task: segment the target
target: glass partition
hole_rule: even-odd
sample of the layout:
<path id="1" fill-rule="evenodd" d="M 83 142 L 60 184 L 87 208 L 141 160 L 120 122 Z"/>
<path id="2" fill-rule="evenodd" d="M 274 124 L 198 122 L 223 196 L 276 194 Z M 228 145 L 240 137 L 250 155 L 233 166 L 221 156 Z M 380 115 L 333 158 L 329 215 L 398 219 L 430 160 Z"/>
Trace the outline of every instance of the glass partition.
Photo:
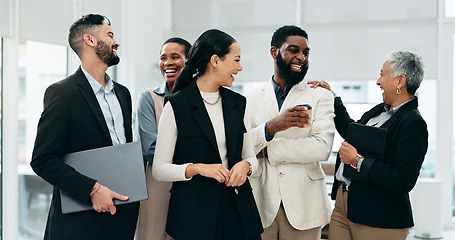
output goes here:
<path id="1" fill-rule="evenodd" d="M 0 239 L 2 239 L 2 230 L 1 232 L 2 226 L 2 221 L 3 217 L 2 212 L 2 196 L 3 198 L 2 186 L 3 180 L 2 173 L 3 167 L 2 169 L 3 150 L 2 152 L 3 146 L 3 136 L 2 125 L 3 127 L 2 121 L 2 117 L 3 113 L 2 109 L 3 103 L 3 93 L 2 95 L 3 83 L 2 81 L 3 77 L 3 56 L 2 51 L 3 53 L 2 42 L 2 38 L 0 38 Z"/>
<path id="2" fill-rule="evenodd" d="M 455 18 L 455 0 L 445 0 L 445 17 L 448 18 Z"/>
<path id="3" fill-rule="evenodd" d="M 452 216 L 455 217 L 455 160 L 453 160 L 452 161 Z M 453 34 L 452 37 L 452 50 L 453 48 L 452 57 L 452 82 L 455 82 L 455 34 Z M 451 119 L 453 120 L 452 127 L 453 132 L 452 135 L 452 139 L 454 139 L 455 137 L 455 117 Z M 452 114 L 455 115 L 455 97 L 451 96 L 453 97 L 454 104 L 453 105 Z M 455 147 L 452 147 L 452 153 L 454 157 L 455 155 Z M 454 85 L 453 84 L 455 90 L 455 83 Z M 455 1 L 453 1 L 454 3 L 455 5 Z M 455 159 L 455 157 L 451 158 Z M 455 13 L 454 16 L 452 17 L 455 17 Z M 455 143 L 455 141 L 452 142 Z"/>
<path id="4" fill-rule="evenodd" d="M 51 84 L 62 79 L 66 76 L 67 66 L 67 47 L 63 46 L 31 41 L 21 41 L 19 45 L 18 73 L 19 77 L 18 88 L 18 149 L 19 205 L 19 236 L 23 239 L 42 239 L 43 237 L 52 191 L 51 185 L 44 181 L 34 173 L 30 166 L 31 157 L 39 118 L 43 109 L 43 99 L 46 88 Z"/>

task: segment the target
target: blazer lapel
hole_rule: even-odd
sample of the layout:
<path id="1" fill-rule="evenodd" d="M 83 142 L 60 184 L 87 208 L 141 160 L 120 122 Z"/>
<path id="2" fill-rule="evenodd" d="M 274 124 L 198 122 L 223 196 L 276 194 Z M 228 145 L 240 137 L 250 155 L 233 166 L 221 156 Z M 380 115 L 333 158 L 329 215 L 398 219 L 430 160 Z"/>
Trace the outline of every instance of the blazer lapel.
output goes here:
<path id="1" fill-rule="evenodd" d="M 388 128 L 402 115 L 409 111 L 417 108 L 418 106 L 418 101 L 417 97 L 414 97 L 411 101 L 403 105 L 396 113 L 392 115 L 389 120 L 388 120 L 382 125 L 378 127 L 387 128 Z M 382 103 L 377 105 L 366 113 L 364 115 L 358 122 L 364 124 L 365 124 L 372 118 L 379 115 L 382 111 L 383 111 L 385 103 Z"/>
<path id="2" fill-rule="evenodd" d="M 84 98 L 89 106 L 96 119 L 98 124 L 102 130 L 104 134 L 109 141 L 112 146 L 112 139 L 111 139 L 107 125 L 101 109 L 94 93 L 88 81 L 80 68 L 79 68 L 77 72 L 76 71 L 77 83 L 78 87 L 79 85 L 79 90 L 81 94 Z"/>
<path id="3" fill-rule="evenodd" d="M 261 105 L 266 106 L 271 106 L 266 108 L 268 112 L 268 118 L 266 119 L 271 119 L 277 116 L 279 113 L 278 103 L 277 102 L 275 93 L 272 82 L 270 82 L 274 80 L 270 80 L 267 84 L 263 85 L 263 87 L 261 90 L 264 97 L 263 97 Z"/>
<path id="4" fill-rule="evenodd" d="M 365 124 L 372 118 L 379 115 L 383 111 L 384 107 L 384 103 L 380 103 L 382 104 L 379 104 L 374 107 L 367 112 L 362 117 L 358 122 L 358 123 Z"/>
<path id="5" fill-rule="evenodd" d="M 405 104 L 401 107 L 399 109 L 395 114 L 393 114 L 391 118 L 384 123 L 381 127 L 384 128 L 388 128 L 394 124 L 397 119 L 407 112 L 417 108 L 418 106 L 418 102 L 417 97 L 414 97 L 411 101 Z"/>
<path id="6" fill-rule="evenodd" d="M 301 102 L 297 103 L 297 99 L 301 99 L 302 94 L 305 89 L 305 86 L 300 84 L 298 84 L 294 85 L 289 92 L 286 97 L 281 108 L 280 112 L 294 106 L 298 104 L 302 104 Z"/>
<path id="7" fill-rule="evenodd" d="M 125 134 L 127 142 L 131 142 L 132 140 L 132 134 L 129 127 L 131 125 L 130 114 L 131 114 L 128 110 L 128 104 L 127 100 L 121 91 L 117 91 L 118 88 L 116 88 L 117 83 L 113 82 L 114 84 L 114 88 L 115 94 L 118 100 L 121 107 L 124 124 Z"/>
<path id="8" fill-rule="evenodd" d="M 239 145 L 237 141 L 237 137 L 239 133 L 239 124 L 238 126 L 239 121 L 243 122 L 243 118 L 240 114 L 235 103 L 232 98 L 226 97 L 226 89 L 220 86 L 220 92 L 222 100 L 222 104 L 224 120 L 225 131 L 226 141 L 227 155 L 229 168 L 234 167 L 232 166 L 236 163 L 234 158 L 235 154 Z"/>
<path id="9" fill-rule="evenodd" d="M 207 138 L 212 146 L 219 152 L 216 140 L 214 129 L 207 111 L 203 103 L 202 98 L 195 82 L 192 82 L 188 87 L 190 88 L 189 97 L 189 102 L 192 107 L 192 116 L 196 122 L 202 130 L 204 134 Z"/>

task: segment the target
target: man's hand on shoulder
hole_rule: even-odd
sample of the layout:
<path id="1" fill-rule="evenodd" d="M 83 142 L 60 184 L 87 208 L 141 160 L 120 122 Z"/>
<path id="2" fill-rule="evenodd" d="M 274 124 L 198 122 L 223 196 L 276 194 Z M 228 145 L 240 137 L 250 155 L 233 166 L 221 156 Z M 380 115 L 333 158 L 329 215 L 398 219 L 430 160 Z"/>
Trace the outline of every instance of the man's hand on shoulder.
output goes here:
<path id="1" fill-rule="evenodd" d="M 326 89 L 330 91 L 330 92 L 334 92 L 331 89 L 331 87 L 327 82 L 323 81 L 308 81 L 307 84 L 309 84 L 311 88 L 317 88 L 318 86 Z"/>

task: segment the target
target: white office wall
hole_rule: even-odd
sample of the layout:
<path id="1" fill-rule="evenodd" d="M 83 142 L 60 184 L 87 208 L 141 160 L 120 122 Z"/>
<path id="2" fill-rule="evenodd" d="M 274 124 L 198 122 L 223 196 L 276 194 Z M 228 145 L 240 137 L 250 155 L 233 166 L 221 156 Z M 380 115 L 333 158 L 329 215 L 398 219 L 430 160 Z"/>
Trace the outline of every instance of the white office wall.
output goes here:
<path id="1" fill-rule="evenodd" d="M 222 0 L 199 0 L 195 1 L 173 0 L 173 24 L 172 28 L 175 34 L 186 38 L 192 42 L 205 30 L 211 28 L 218 28 L 232 35 L 240 44 L 242 51 L 242 62 L 244 69 L 238 76 L 236 82 L 264 81 L 270 79 L 273 69 L 273 62 L 269 52 L 271 37 L 275 29 L 283 25 L 299 25 L 308 32 L 311 51 L 310 58 L 310 68 L 307 79 L 320 80 L 364 80 L 377 78 L 386 53 L 398 50 L 410 50 L 422 55 L 426 64 L 426 78 L 436 78 L 437 50 L 437 1 L 417 0 L 409 0 L 397 1 L 392 0 L 374 1 L 365 1 L 349 0 L 345 1 L 329 0 L 322 1 L 302 0 L 236 0 L 232 1 Z M 296 19 L 300 14 L 302 21 L 298 23 Z M 299 1 L 302 3 L 300 9 L 296 9 Z"/>
<path id="2" fill-rule="evenodd" d="M 80 11 L 81 9 L 81 16 L 84 15 L 92 13 L 107 16 L 110 20 L 112 24 L 111 26 L 114 32 L 116 37 L 122 36 L 122 30 L 121 28 L 124 18 L 122 14 L 123 0 L 95 0 L 97 1 L 89 0 L 77 0 L 81 2 Z M 76 15 L 76 18 L 81 17 Z M 69 28 L 69 26 L 66 27 Z"/>
<path id="3" fill-rule="evenodd" d="M 305 22 L 312 23 L 319 23 L 323 22 L 328 23 L 338 22 L 339 23 L 365 21 L 388 21 L 393 20 L 437 18 L 438 10 L 438 1 L 418 0 L 406 0 L 396 1 L 392 0 L 374 1 L 369 0 L 365 1 L 351 0 L 340 1 L 334 0 L 317 1 L 305 0 L 301 7 L 304 11 L 303 17 Z"/>
<path id="4" fill-rule="evenodd" d="M 66 45 L 67 41 L 68 30 L 73 20 L 73 0 L 19 0 L 19 39 L 24 39 L 44 42 L 56 44 Z"/>
<path id="5" fill-rule="evenodd" d="M 99 0 L 95 1 L 87 0 L 20 0 L 19 3 L 19 39 L 25 39 L 63 45 L 67 46 L 67 38 L 69 28 L 74 21 L 81 16 L 90 13 L 96 13 L 107 16 L 113 23 L 112 29 L 120 34 L 120 28 L 122 20 L 122 12 L 121 10 L 122 0 Z M 6 10 L 0 5 L 2 12 Z M 6 3 L 7 0 L 0 0 Z"/>
<path id="6" fill-rule="evenodd" d="M 11 11 L 11 4 L 9 0 L 0 0 L 0 36 L 10 37 L 11 35 L 11 16 L 12 18 Z"/>
<path id="7" fill-rule="evenodd" d="M 296 0 L 214 0 L 199 0 L 193 1 L 177 0 L 173 0 L 172 10 L 173 22 L 172 29 L 175 35 L 182 37 L 193 43 L 201 33 L 210 28 L 217 28 L 222 30 L 233 36 L 240 45 L 242 53 L 242 58 L 241 62 L 244 69 L 236 78 L 236 82 L 257 81 L 265 81 L 269 80 L 273 71 L 273 62 L 270 56 L 270 41 L 274 30 L 280 26 L 286 24 L 295 24 L 296 8 Z"/>
<path id="8" fill-rule="evenodd" d="M 159 70 L 158 64 L 161 46 L 166 39 L 171 36 L 170 27 L 171 29 L 171 0 L 125 0 L 122 7 L 124 19 L 122 27 L 123 36 L 117 39 L 120 43 L 120 54 L 121 60 L 118 66 L 118 81 L 127 85 L 132 95 L 134 108 L 138 93 L 146 88 L 156 87 L 164 81 Z"/>
<path id="9" fill-rule="evenodd" d="M 436 78 L 437 62 L 437 22 L 435 21 L 422 24 L 406 23 L 398 23 L 384 24 L 376 28 L 363 25 L 355 26 L 347 24 L 347 26 L 334 26 L 325 28 L 309 27 L 311 54 L 311 69 L 308 75 L 309 79 L 326 80 L 354 80 L 377 79 L 384 60 L 384 55 L 390 52 L 400 50 L 408 50 L 414 52 L 423 57 L 426 67 L 426 78 Z"/>
<path id="10" fill-rule="evenodd" d="M 376 79 L 382 66 L 384 55 L 390 51 L 407 50 L 415 52 L 423 57 L 426 64 L 426 78 L 435 79 L 437 71 L 437 53 L 438 1 L 412 0 L 396 1 L 392 0 L 374 1 L 362 1 L 350 0 L 344 1 L 328 0 L 326 1 L 306 1 L 302 4 L 303 28 L 308 29 L 310 45 L 312 49 L 311 58 L 311 69 L 308 75 L 310 79 L 331 80 L 355 80 Z"/>

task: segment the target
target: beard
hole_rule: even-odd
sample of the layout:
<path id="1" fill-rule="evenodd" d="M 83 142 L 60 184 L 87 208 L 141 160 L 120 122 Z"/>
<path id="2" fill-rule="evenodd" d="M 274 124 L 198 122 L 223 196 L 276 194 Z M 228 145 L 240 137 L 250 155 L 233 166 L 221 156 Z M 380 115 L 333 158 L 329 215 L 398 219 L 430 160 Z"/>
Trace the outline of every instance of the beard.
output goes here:
<path id="1" fill-rule="evenodd" d="M 101 60 L 108 65 L 108 67 L 115 65 L 119 63 L 120 59 L 118 56 L 116 56 L 111 47 L 110 47 L 103 41 L 99 41 L 97 46 L 96 47 L 96 53 L 100 60 Z"/>
<path id="2" fill-rule="evenodd" d="M 291 63 L 287 64 L 284 61 L 280 53 L 280 51 L 279 50 L 276 59 L 276 64 L 278 68 L 279 72 L 280 75 L 285 79 L 287 84 L 291 86 L 293 86 L 296 84 L 300 83 L 304 78 L 308 70 L 308 64 L 303 63 L 301 70 L 301 72 L 293 72 L 291 69 Z"/>

